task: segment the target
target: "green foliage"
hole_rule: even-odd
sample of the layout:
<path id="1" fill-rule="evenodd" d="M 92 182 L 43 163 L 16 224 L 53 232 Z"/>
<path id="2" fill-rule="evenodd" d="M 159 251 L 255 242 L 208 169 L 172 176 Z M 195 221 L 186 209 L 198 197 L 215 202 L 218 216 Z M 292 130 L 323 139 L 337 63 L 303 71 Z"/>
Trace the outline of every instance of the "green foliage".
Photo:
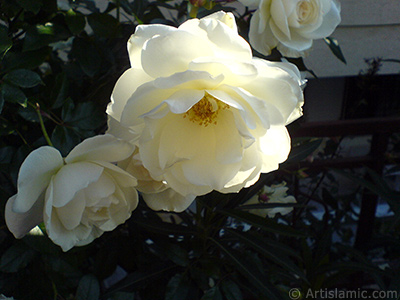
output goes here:
<path id="1" fill-rule="evenodd" d="M 189 300 L 275 300 L 288 299 L 289 288 L 313 289 L 344 287 L 352 290 L 376 284 L 382 289 L 400 289 L 398 259 L 400 244 L 398 231 L 400 218 L 399 192 L 394 190 L 383 177 L 368 169 L 368 178 L 350 172 L 318 170 L 298 167 L 323 148 L 324 157 L 333 157 L 339 145 L 332 142 L 323 147 L 323 140 L 313 139 L 293 139 L 291 156 L 279 171 L 263 176 L 254 186 L 232 195 L 223 195 L 215 192 L 197 199 L 196 207 L 179 214 L 156 213 L 142 203 L 129 220 L 112 232 L 108 232 L 88 246 L 75 248 L 65 254 L 44 235 L 28 235 L 22 240 L 14 239 L 2 218 L 0 237 L 0 292 L 19 300 L 66 299 L 104 299 L 121 300 L 150 299 Z M 114 0 L 101 10 L 90 0 L 65 1 L 59 7 L 56 0 L 5 0 L 0 3 L 0 191 L 2 216 L 6 200 L 16 192 L 16 183 L 20 165 L 31 151 L 50 142 L 65 156 L 80 140 L 106 131 L 105 109 L 116 81 L 129 65 L 125 43 L 138 24 L 159 23 L 177 26 L 188 17 L 188 13 L 202 15 L 222 8 L 223 2 L 206 1 L 208 6 L 194 9 L 186 0 L 181 3 L 169 0 L 149 1 Z M 375 237 L 365 249 L 354 249 L 352 245 L 361 195 L 365 189 L 379 196 L 388 205 L 393 214 L 377 221 Z M 264 185 L 285 181 L 299 204 L 281 204 L 265 203 L 247 206 L 243 203 L 259 192 Z M 248 209 L 263 209 L 289 206 L 295 208 L 289 215 L 266 218 L 249 213 Z M 361 188 L 349 195 L 337 195 L 337 173 Z M 331 37 L 328 44 L 335 55 L 345 62 L 338 44 Z M 241 27 L 246 29 L 249 19 L 235 12 Z M 310 187 L 309 193 L 299 193 L 298 184 Z M 292 61 L 303 70 L 307 70 L 302 59 Z"/>

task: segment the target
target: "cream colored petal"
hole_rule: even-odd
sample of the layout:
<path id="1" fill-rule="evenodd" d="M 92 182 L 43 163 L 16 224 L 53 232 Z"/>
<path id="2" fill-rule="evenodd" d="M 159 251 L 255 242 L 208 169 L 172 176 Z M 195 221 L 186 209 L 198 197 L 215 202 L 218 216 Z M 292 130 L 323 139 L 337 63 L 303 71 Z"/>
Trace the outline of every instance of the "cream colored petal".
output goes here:
<path id="1" fill-rule="evenodd" d="M 202 56 L 210 56 L 213 54 L 209 46 L 209 42 L 190 33 L 182 30 L 177 30 L 164 35 L 158 35 L 149 40 L 144 44 L 142 52 L 142 66 L 146 73 L 153 77 L 166 77 L 178 72 L 186 71 L 190 62 L 197 57 Z"/>
<path id="2" fill-rule="evenodd" d="M 52 205 L 56 207 L 60 207 L 64 206 L 68 203 L 75 197 L 76 193 L 85 188 L 91 183 L 97 181 L 101 175 L 104 168 L 100 166 L 93 163 L 83 162 L 78 162 L 80 163 L 67 164 L 53 177 L 52 182 L 54 186 L 54 194 L 55 194 Z"/>
<path id="3" fill-rule="evenodd" d="M 334 32 L 335 28 L 339 25 L 341 21 L 340 10 L 340 3 L 335 0 L 331 2 L 331 8 L 327 14 L 323 16 L 323 20 L 321 25 L 315 30 L 311 32 L 303 32 L 302 35 L 307 38 L 316 39 L 324 38 L 329 36 Z"/>
<path id="4" fill-rule="evenodd" d="M 277 46 L 278 41 L 272 32 L 270 26 L 268 25 L 269 19 L 263 21 L 261 18 L 262 15 L 258 9 L 254 14 L 250 22 L 249 36 L 250 44 L 254 49 L 262 54 L 267 55 L 271 55 L 271 50 Z"/>
<path id="5" fill-rule="evenodd" d="M 116 83 L 111 96 L 111 101 L 108 105 L 106 113 L 118 121 L 120 121 L 121 115 L 126 103 L 138 87 L 147 82 L 154 80 L 141 69 L 134 68 L 130 68 L 123 73 Z"/>
<path id="6" fill-rule="evenodd" d="M 136 26 L 135 32 L 130 38 L 127 44 L 127 46 L 131 67 L 139 69 L 142 69 L 141 61 L 141 57 L 143 46 L 146 41 L 157 35 L 163 34 L 167 34 L 178 30 L 174 27 L 160 24 L 149 24 L 147 25 L 140 25 Z"/>
<path id="7" fill-rule="evenodd" d="M 80 224 L 83 213 L 86 206 L 86 199 L 84 191 L 81 190 L 75 194 L 74 198 L 65 205 L 56 209 L 55 210 L 57 214 L 58 218 L 66 230 L 72 230 L 76 228 Z"/>
<path id="8" fill-rule="evenodd" d="M 119 186 L 124 187 L 133 187 L 137 185 L 137 181 L 136 178 L 121 168 L 113 164 L 102 161 L 97 161 L 92 163 L 100 166 L 104 169 L 105 175 L 111 177 Z"/>
<path id="9" fill-rule="evenodd" d="M 84 190 L 84 201 L 81 201 L 85 204 L 86 208 L 97 204 L 99 199 L 109 197 L 115 192 L 116 188 L 115 183 L 111 176 L 109 176 L 107 171 L 103 172 L 98 181 L 93 182 Z M 82 192 L 77 192 L 80 193 Z"/>
<path id="10" fill-rule="evenodd" d="M 133 145 L 125 141 L 118 139 L 113 136 L 109 134 L 105 134 L 92 137 L 85 140 L 72 149 L 68 156 L 65 158 L 66 164 L 82 161 L 94 161 L 117 162 L 127 158 L 133 153 L 134 149 Z"/>
<path id="11" fill-rule="evenodd" d="M 117 138 L 122 139 L 131 143 L 134 144 L 138 137 L 135 133 L 134 135 L 134 130 L 128 127 L 123 126 L 119 121 L 110 116 L 108 116 L 108 130 L 107 128 L 106 134 L 110 134 Z"/>
<path id="12" fill-rule="evenodd" d="M 282 35 L 287 39 L 290 40 L 291 38 L 291 34 L 287 20 L 288 15 L 287 14 L 285 4 L 284 6 L 285 1 L 279 0 L 272 0 L 270 8 L 271 20 L 271 22 L 269 23 L 272 28 L 272 30 L 276 37 L 276 32 L 279 32 L 278 40 L 279 38 L 279 41 Z"/>
<path id="13" fill-rule="evenodd" d="M 61 155 L 57 149 L 47 146 L 43 146 L 30 153 L 22 164 L 19 172 L 17 186 L 18 191 L 13 206 L 13 211 L 17 213 L 24 213 L 29 211 L 47 187 L 52 177 L 63 165 L 63 160 Z"/>
<path id="14" fill-rule="evenodd" d="M 14 195 L 7 201 L 5 209 L 5 218 L 6 224 L 11 233 L 17 238 L 21 238 L 27 234 L 30 230 L 43 221 L 43 211 L 44 203 L 43 199 L 36 201 L 34 205 L 25 213 L 16 213 L 12 210 L 13 204 L 15 200 L 17 195 Z M 44 193 L 43 195 L 39 198 L 44 198 Z"/>
<path id="15" fill-rule="evenodd" d="M 156 211 L 160 211 L 161 210 L 166 211 L 181 212 L 187 209 L 190 205 L 195 199 L 194 195 L 183 196 L 170 188 L 162 192 L 156 193 L 142 194 L 144 200 L 148 206 L 152 209 Z"/>

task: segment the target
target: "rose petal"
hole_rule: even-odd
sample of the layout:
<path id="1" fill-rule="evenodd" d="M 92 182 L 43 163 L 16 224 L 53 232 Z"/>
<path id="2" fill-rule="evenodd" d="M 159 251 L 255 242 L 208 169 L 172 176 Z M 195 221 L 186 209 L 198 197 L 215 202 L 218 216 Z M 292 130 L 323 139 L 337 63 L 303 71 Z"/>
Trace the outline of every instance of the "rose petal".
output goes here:
<path id="1" fill-rule="evenodd" d="M 108 162 L 117 162 L 127 158 L 133 153 L 134 146 L 109 134 L 105 134 L 92 137 L 85 140 L 76 146 L 69 154 L 65 159 L 67 164 L 76 162 L 81 161 L 96 161 L 96 160 Z"/>
<path id="2" fill-rule="evenodd" d="M 148 206 L 152 209 L 156 211 L 161 211 L 159 210 L 168 211 L 181 212 L 187 209 L 195 199 L 195 196 L 193 195 L 182 196 L 182 195 L 169 188 L 169 189 L 159 193 L 142 194 L 144 200 Z"/>
<path id="3" fill-rule="evenodd" d="M 16 238 L 21 238 L 27 234 L 30 230 L 43 221 L 43 211 L 44 203 L 43 199 L 40 201 L 36 201 L 34 205 L 25 213 L 15 213 L 12 208 L 17 195 L 15 195 L 7 201 L 5 209 L 5 217 L 6 225 Z M 43 196 L 39 198 L 44 198 L 44 194 Z"/>
<path id="4" fill-rule="evenodd" d="M 64 206 L 68 203 L 75 197 L 76 193 L 85 188 L 91 183 L 97 181 L 103 172 L 104 168 L 96 164 L 87 162 L 78 162 L 80 163 L 67 164 L 53 177 L 52 181 L 54 188 L 54 194 L 57 196 L 53 200 L 52 206 L 56 207 L 60 207 Z"/>
<path id="5" fill-rule="evenodd" d="M 59 151 L 54 148 L 48 146 L 44 146 L 35 150 L 29 154 L 21 166 L 19 171 L 17 187 L 18 191 L 13 206 L 13 211 L 17 213 L 24 213 L 30 210 L 38 199 L 40 195 L 44 192 L 48 185 L 52 176 L 63 166 L 63 160 Z"/>

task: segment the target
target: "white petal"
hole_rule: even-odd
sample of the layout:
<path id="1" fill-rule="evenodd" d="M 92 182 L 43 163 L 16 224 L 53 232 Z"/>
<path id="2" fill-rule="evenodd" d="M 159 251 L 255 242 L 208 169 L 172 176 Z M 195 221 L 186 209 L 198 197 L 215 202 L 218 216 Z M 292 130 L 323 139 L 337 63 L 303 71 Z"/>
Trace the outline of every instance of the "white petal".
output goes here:
<path id="1" fill-rule="evenodd" d="M 13 211 L 19 213 L 24 213 L 30 210 L 41 194 L 44 192 L 48 185 L 52 176 L 63 166 L 63 160 L 61 155 L 57 149 L 47 146 L 37 149 L 30 153 L 21 166 L 19 171 L 17 187 L 18 191 L 13 207 Z"/>
<path id="2" fill-rule="evenodd" d="M 178 30 L 174 27 L 160 24 L 150 24 L 148 25 L 138 25 L 135 30 L 135 32 L 130 38 L 127 45 L 130 62 L 133 68 L 142 68 L 141 61 L 141 55 L 144 43 L 149 39 L 156 35 L 165 34 Z"/>
<path id="3" fill-rule="evenodd" d="M 16 238 L 21 238 L 27 234 L 30 230 L 43 221 L 43 212 L 44 202 L 42 198 L 41 201 L 36 201 L 34 205 L 27 212 L 23 213 L 15 213 L 12 209 L 15 200 L 17 195 L 15 195 L 7 201 L 5 209 L 5 218 L 6 224 L 8 228 L 13 234 Z"/>
<path id="4" fill-rule="evenodd" d="M 166 77 L 178 72 L 186 71 L 190 62 L 195 58 L 201 56 L 211 56 L 212 52 L 209 46 L 209 42 L 190 33 L 182 30 L 177 30 L 164 35 L 158 35 L 147 41 L 144 45 L 142 52 L 142 66 L 146 73 L 153 77 Z M 179 53 L 176 52 L 179 48 Z"/>
<path id="5" fill-rule="evenodd" d="M 278 41 L 272 32 L 270 26 L 266 26 L 268 21 L 269 20 L 262 20 L 260 10 L 258 10 L 254 13 L 250 22 L 249 37 L 250 43 L 253 48 L 260 53 L 265 55 L 269 55 L 272 49 L 276 47 L 278 43 Z M 260 27 L 262 23 L 263 24 L 261 32 Z"/>
<path id="6" fill-rule="evenodd" d="M 122 139 L 129 142 L 134 143 L 138 136 L 134 134 L 132 129 L 128 127 L 123 126 L 119 121 L 110 116 L 108 116 L 108 130 L 107 128 L 106 134 L 110 134 L 117 138 Z"/>
<path id="7" fill-rule="evenodd" d="M 94 161 L 117 162 L 127 158 L 133 153 L 134 146 L 109 134 L 105 134 L 92 137 L 85 140 L 76 146 L 69 154 L 65 159 L 66 163 L 71 163 L 81 161 Z"/>
<path id="8" fill-rule="evenodd" d="M 109 163 L 105 162 L 96 161 L 95 163 L 100 166 L 104 168 L 104 172 L 105 172 L 115 180 L 119 186 L 124 187 L 132 187 L 136 186 L 137 182 L 136 178 L 134 177 L 130 174 L 119 167 Z"/>
<path id="9" fill-rule="evenodd" d="M 171 189 L 168 189 L 160 193 L 142 194 L 143 198 L 148 206 L 152 209 L 156 211 L 161 211 L 159 210 L 168 211 L 181 212 L 187 209 L 190 205 L 195 199 L 195 195 L 189 195 L 185 197 Z"/>
<path id="10" fill-rule="evenodd" d="M 78 162 L 80 163 L 67 164 L 53 177 L 52 182 L 54 186 L 54 194 L 55 196 L 52 205 L 56 207 L 60 207 L 64 206 L 68 203 L 75 197 L 76 193 L 85 188 L 91 183 L 97 181 L 101 175 L 104 168 L 98 165 L 93 163 L 83 162 Z"/>
<path id="11" fill-rule="evenodd" d="M 67 230 L 72 230 L 80 224 L 84 210 L 86 206 L 86 199 L 84 191 L 81 190 L 75 194 L 74 198 L 63 206 L 56 209 L 57 215 L 60 221 Z"/>
<path id="12" fill-rule="evenodd" d="M 280 36 L 283 34 L 286 38 L 290 40 L 291 38 L 291 34 L 287 21 L 287 14 L 285 6 L 283 1 L 279 0 L 272 0 L 270 8 L 271 17 L 272 19 L 270 23 L 272 30 L 276 37 L 276 29 L 280 30 L 279 31 Z M 294 1 L 290 1 L 293 2 L 294 4 Z M 277 38 L 280 39 L 280 37 Z"/>
<path id="13" fill-rule="evenodd" d="M 142 69 L 130 68 L 123 73 L 116 83 L 111 96 L 111 101 L 107 108 L 107 114 L 111 116 L 118 121 L 120 121 L 121 115 L 125 105 L 128 100 L 139 86 L 143 84 L 152 80 L 152 78 L 148 75 Z"/>

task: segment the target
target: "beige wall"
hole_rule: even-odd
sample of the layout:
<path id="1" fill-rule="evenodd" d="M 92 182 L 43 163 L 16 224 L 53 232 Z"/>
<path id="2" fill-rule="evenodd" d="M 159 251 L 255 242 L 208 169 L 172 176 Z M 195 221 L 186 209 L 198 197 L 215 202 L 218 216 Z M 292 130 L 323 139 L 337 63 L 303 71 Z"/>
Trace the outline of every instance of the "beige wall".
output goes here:
<path id="1" fill-rule="evenodd" d="M 307 67 L 315 72 L 320 77 L 337 77 L 357 75 L 361 69 L 365 69 L 364 58 L 381 57 L 385 59 L 400 59 L 400 0 L 341 0 L 341 10 L 342 22 L 332 35 L 337 39 L 341 47 L 343 53 L 347 61 L 347 66 L 334 57 L 325 43 L 321 40 L 315 41 L 313 50 L 305 60 Z M 400 64 L 396 63 L 385 63 L 382 68 L 380 74 L 392 74 L 400 72 Z"/>

